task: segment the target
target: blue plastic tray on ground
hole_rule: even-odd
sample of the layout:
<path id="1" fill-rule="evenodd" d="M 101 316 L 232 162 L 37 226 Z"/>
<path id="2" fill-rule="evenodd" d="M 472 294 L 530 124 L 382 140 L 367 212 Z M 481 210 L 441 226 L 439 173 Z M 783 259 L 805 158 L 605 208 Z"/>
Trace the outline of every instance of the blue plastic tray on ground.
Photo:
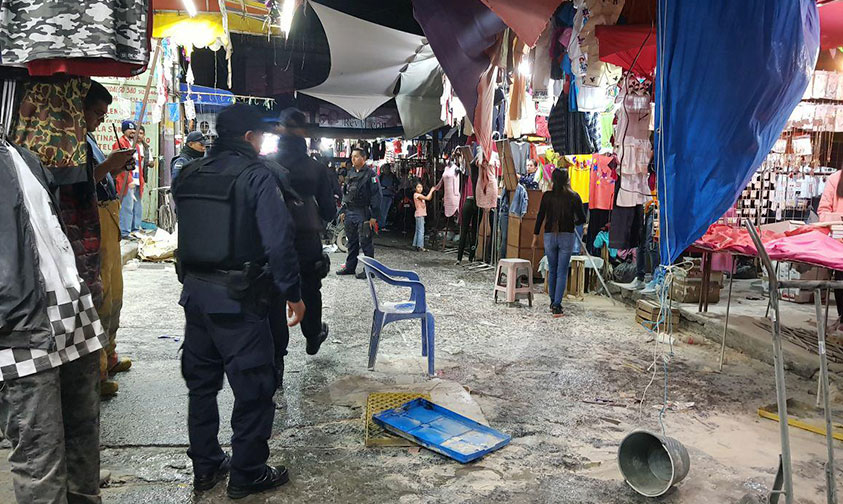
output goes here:
<path id="1" fill-rule="evenodd" d="M 417 398 L 394 409 L 389 409 L 373 415 L 374 421 L 383 428 L 388 431 L 415 442 L 431 450 L 454 459 L 462 463 L 466 463 L 477 459 L 508 444 L 510 440 L 510 436 L 465 417 L 422 398 Z"/>

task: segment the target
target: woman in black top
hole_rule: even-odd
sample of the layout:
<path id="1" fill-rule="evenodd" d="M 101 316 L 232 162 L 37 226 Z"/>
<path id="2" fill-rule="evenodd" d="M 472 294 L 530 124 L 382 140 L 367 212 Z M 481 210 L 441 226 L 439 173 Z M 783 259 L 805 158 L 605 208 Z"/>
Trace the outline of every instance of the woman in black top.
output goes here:
<path id="1" fill-rule="evenodd" d="M 577 226 L 585 223 L 585 216 L 580 196 L 571 188 L 567 169 L 559 168 L 552 173 L 552 190 L 543 194 L 534 230 L 533 249 L 537 244 L 538 236 L 544 223 L 544 247 L 549 266 L 548 279 L 549 294 L 551 298 L 551 309 L 554 317 L 560 317 L 563 313 L 561 303 L 566 287 L 568 270 L 575 243 L 578 238 L 574 231 Z"/>

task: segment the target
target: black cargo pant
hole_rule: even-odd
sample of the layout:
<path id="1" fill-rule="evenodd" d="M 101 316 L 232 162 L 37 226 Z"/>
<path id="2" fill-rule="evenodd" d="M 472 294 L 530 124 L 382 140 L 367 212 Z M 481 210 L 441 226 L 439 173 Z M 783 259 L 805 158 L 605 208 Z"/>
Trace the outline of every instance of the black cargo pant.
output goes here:
<path id="1" fill-rule="evenodd" d="M 75 504 L 100 504 L 99 485 L 100 455 L 99 450 L 99 414 L 100 410 L 99 381 L 100 352 L 97 351 L 53 369 L 5 382 L 0 382 L 0 427 L 12 445 L 9 457 L 16 502 L 30 504 L 64 503 Z"/>
<path id="2" fill-rule="evenodd" d="M 358 264 L 358 256 L 361 249 L 367 257 L 374 257 L 373 232 L 368 223 L 369 219 L 364 210 L 350 209 L 346 211 L 345 222 L 345 230 L 348 241 L 348 250 L 345 268 L 355 272 Z"/>
<path id="3" fill-rule="evenodd" d="M 275 411 L 272 399 L 276 386 L 274 358 L 274 346 L 267 315 L 249 312 L 209 314 L 197 306 L 188 303 L 185 307 L 186 325 L 182 357 L 182 373 L 189 390 L 188 418 L 189 444 L 188 454 L 193 461 L 194 475 L 206 475 L 216 470 L 225 456 L 218 441 L 219 421 L 217 395 L 223 384 L 223 374 L 227 377 L 235 398 L 231 422 L 233 433 L 231 441 L 232 453 L 231 483 L 236 485 L 249 483 L 262 475 L 269 455 L 268 443 Z"/>
<path id="4" fill-rule="evenodd" d="M 308 341 L 320 339 L 322 326 L 322 298 L 321 291 L 323 275 L 319 264 L 322 259 L 322 244 L 319 235 L 315 233 L 302 233 L 297 235 L 295 245 L 299 260 L 301 280 L 301 296 L 306 308 L 304 317 L 300 325 L 302 333 Z M 289 329 L 286 322 L 285 311 L 285 302 L 280 296 L 276 296 L 270 309 L 270 324 L 276 348 L 276 366 L 280 369 L 283 365 L 283 359 L 287 354 L 287 349 L 289 341 Z"/>

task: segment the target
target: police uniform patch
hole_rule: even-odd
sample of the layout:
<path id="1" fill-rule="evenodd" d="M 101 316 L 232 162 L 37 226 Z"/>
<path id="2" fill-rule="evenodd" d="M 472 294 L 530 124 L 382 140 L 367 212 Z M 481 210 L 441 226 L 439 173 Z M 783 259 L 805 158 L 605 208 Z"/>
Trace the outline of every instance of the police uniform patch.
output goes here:
<path id="1" fill-rule="evenodd" d="M 373 176 L 371 180 L 372 183 L 377 183 L 377 177 L 375 176 Z"/>

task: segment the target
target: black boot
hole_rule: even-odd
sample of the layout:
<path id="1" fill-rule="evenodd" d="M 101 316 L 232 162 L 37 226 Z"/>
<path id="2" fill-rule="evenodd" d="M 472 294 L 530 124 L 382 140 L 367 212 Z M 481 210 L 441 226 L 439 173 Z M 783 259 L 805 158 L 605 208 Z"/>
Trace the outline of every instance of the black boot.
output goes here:
<path id="1" fill-rule="evenodd" d="M 250 483 L 243 485 L 232 485 L 230 482 L 227 489 L 227 496 L 232 499 L 239 499 L 284 485 L 289 481 L 289 475 L 287 469 L 283 466 L 275 466 L 277 467 L 266 466 L 264 474 L 256 480 Z"/>
<path id="2" fill-rule="evenodd" d="M 193 484 L 195 492 L 203 492 L 211 489 L 216 486 L 217 483 L 225 479 L 229 472 L 231 459 L 227 454 L 218 468 L 213 472 L 208 474 L 195 476 Z"/>
<path id="3" fill-rule="evenodd" d="M 327 338 L 329 334 L 329 328 L 327 324 L 323 322 L 321 325 L 321 331 L 316 338 L 309 339 L 307 340 L 306 351 L 308 355 L 316 355 L 320 349 L 321 345 Z"/>

